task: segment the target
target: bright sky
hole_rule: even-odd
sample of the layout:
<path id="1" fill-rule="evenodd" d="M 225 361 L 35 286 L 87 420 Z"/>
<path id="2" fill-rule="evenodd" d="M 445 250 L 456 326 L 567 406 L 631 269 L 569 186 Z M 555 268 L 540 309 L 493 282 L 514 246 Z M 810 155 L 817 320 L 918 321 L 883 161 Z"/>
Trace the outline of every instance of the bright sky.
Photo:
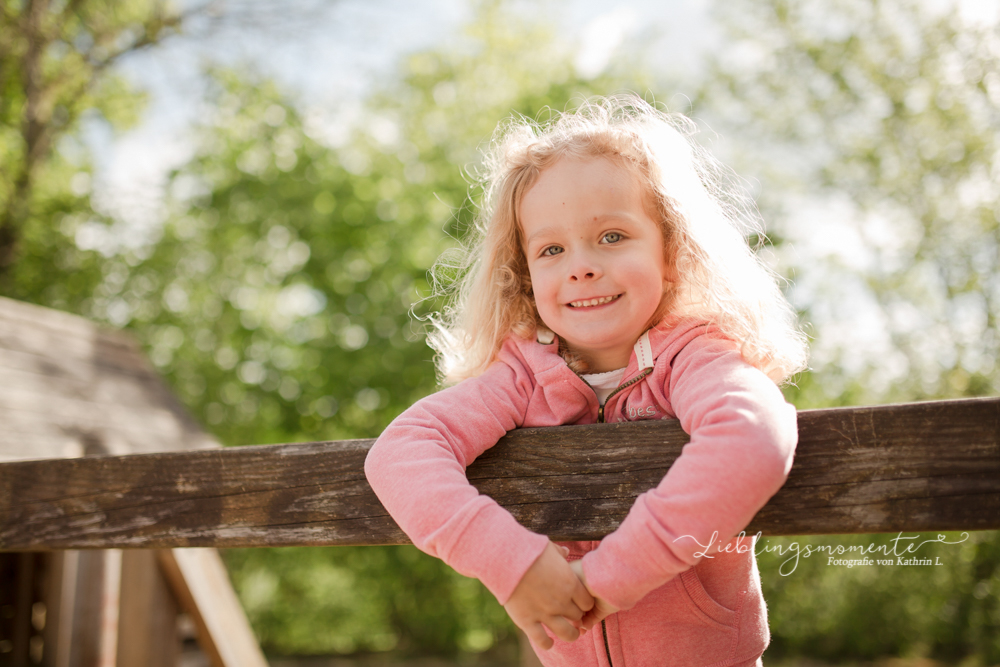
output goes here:
<path id="1" fill-rule="evenodd" d="M 136 85 L 150 92 L 150 103 L 141 126 L 119 137 L 112 137 L 105 128 L 95 124 L 86 135 L 99 160 L 94 187 L 96 199 L 128 222 L 138 237 L 160 221 L 160 204 L 166 173 L 189 157 L 193 149 L 189 132 L 199 115 L 204 83 L 200 73 L 206 65 L 250 63 L 295 93 L 306 107 L 316 107 L 331 115 L 347 117 L 373 85 L 391 75 L 403 55 L 452 43 L 473 14 L 469 0 L 435 0 L 428 2 L 343 0 L 333 3 L 304 0 L 295 15 L 260 15 L 250 22 L 229 20 L 208 39 L 200 36 L 181 36 L 156 49 L 135 55 L 123 63 L 123 71 Z M 576 66 L 581 75 L 599 75 L 619 47 L 628 40 L 643 39 L 652 44 L 651 59 L 662 71 L 679 74 L 698 70 L 701 54 L 715 35 L 708 13 L 708 0 L 635 0 L 612 5 L 598 0 L 551 0 L 522 6 L 554 26 L 577 51 Z M 255 3 L 237 2 L 226 5 L 238 11 Z"/>

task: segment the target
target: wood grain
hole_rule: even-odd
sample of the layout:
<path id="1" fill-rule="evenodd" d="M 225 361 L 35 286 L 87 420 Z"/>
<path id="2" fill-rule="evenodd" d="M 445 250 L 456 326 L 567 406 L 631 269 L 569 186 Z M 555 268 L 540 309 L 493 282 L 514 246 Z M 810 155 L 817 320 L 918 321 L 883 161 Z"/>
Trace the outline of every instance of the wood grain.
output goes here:
<path id="1" fill-rule="evenodd" d="M 121 574 L 122 552 L 118 550 L 80 552 L 77 556 L 74 604 L 72 615 L 71 639 L 67 667 L 115 667 L 118 640 L 119 602 Z"/>
<path id="2" fill-rule="evenodd" d="M 371 439 L 108 457 L 0 463 L 0 550 L 139 547 L 341 545 L 398 544 L 408 540 L 388 516 L 364 479 L 363 464 Z M 756 516 L 747 531 L 773 535 L 793 535 L 945 530 L 1000 529 L 1000 397 L 870 407 L 800 411 L 797 458 L 787 483 Z M 510 433 L 468 468 L 471 483 L 509 509 L 523 525 L 557 539 L 599 539 L 616 528 L 638 495 L 657 484 L 688 440 L 676 421 L 645 421 L 632 423 L 519 430 Z"/>
<path id="3" fill-rule="evenodd" d="M 117 663 L 122 667 L 132 666 L 153 667 L 177 667 L 182 645 L 177 630 L 178 605 L 158 560 L 156 550 L 133 549 L 122 552 Z"/>

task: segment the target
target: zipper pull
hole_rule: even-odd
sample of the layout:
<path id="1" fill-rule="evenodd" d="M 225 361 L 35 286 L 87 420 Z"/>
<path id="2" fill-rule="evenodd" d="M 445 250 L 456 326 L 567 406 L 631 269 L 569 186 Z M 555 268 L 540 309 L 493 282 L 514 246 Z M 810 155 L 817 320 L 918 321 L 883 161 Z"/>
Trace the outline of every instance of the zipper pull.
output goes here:
<path id="1" fill-rule="evenodd" d="M 604 405 L 600 405 L 599 407 L 598 414 L 598 423 L 604 423 Z"/>

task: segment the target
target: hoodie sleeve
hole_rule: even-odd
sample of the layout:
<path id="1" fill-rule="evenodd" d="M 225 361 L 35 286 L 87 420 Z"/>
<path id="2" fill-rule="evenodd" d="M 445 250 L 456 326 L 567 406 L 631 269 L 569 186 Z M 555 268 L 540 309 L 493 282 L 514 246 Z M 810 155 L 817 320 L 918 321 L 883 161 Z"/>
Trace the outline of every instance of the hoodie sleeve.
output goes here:
<path id="1" fill-rule="evenodd" d="M 463 575 L 478 578 L 504 605 L 522 577 L 548 544 L 548 539 L 521 526 L 510 513 L 487 496 L 481 494 L 467 481 L 465 468 L 506 433 L 522 424 L 531 394 L 532 379 L 525 366 L 515 363 L 496 362 L 482 375 L 422 399 L 395 419 L 376 441 L 366 458 L 365 471 L 370 485 L 391 516 L 419 549 L 439 558 Z"/>
<path id="2" fill-rule="evenodd" d="M 760 371 L 743 361 L 736 343 L 707 333 L 693 339 L 670 360 L 671 372 L 667 375 L 665 391 L 684 430 L 692 437 L 658 486 L 639 496 L 621 526 L 582 560 L 587 582 L 595 594 L 622 609 L 632 608 L 643 596 L 711 554 L 746 527 L 755 514 L 784 483 L 791 467 L 797 441 L 796 410 L 785 401 L 778 387 Z"/>

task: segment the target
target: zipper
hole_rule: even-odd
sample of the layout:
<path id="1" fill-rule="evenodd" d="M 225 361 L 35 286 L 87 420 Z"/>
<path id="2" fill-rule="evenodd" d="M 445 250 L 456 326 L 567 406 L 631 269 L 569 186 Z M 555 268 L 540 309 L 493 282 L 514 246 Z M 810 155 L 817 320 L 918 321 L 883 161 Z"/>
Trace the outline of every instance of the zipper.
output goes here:
<path id="1" fill-rule="evenodd" d="M 598 423 L 604 423 L 604 406 L 609 402 L 611 398 L 624 389 L 634 384 L 648 375 L 652 372 L 653 368 L 647 368 L 641 373 L 630 380 L 620 385 L 605 399 L 604 404 L 599 405 L 598 416 Z"/>
<path id="2" fill-rule="evenodd" d="M 603 404 L 599 404 L 598 415 L 598 423 L 605 423 L 604 414 L 604 407 L 613 396 L 644 378 L 652 372 L 653 368 L 646 368 L 639 375 L 620 385 L 612 392 L 608 395 Z M 607 631 L 606 621 L 602 619 L 601 624 L 603 641 L 607 660 L 609 667 L 613 667 Z M 589 387 L 593 389 L 589 383 L 583 378 L 581 374 L 577 373 L 577 376 Z"/>
<path id="3" fill-rule="evenodd" d="M 598 423 L 604 423 L 604 407 L 614 395 L 634 384 L 648 375 L 652 372 L 653 368 L 647 368 L 640 374 L 628 381 L 620 385 L 605 399 L 604 404 L 599 405 L 598 414 Z M 606 625 L 606 621 L 602 619 L 601 623 L 604 646 L 609 667 L 613 667 Z M 586 384 L 590 385 L 584 380 Z"/>
<path id="4" fill-rule="evenodd" d="M 608 662 L 609 667 L 613 667 L 610 651 L 605 620 L 601 621 L 604 645 Z"/>

